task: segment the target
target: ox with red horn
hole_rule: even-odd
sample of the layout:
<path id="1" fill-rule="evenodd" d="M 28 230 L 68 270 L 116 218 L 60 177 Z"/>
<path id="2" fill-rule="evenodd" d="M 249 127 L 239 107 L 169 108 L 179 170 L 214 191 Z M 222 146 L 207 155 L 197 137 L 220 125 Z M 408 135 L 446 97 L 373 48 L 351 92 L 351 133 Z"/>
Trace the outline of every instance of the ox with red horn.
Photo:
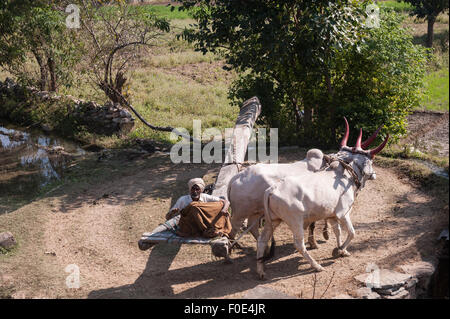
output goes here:
<path id="1" fill-rule="evenodd" d="M 362 142 L 362 129 L 360 129 L 359 135 L 357 139 L 355 147 L 347 147 L 347 143 L 349 136 L 349 125 L 347 120 L 344 116 L 346 130 L 345 134 L 341 142 L 341 150 L 351 151 L 350 152 L 363 154 L 368 156 L 372 158 L 384 148 L 389 138 L 389 133 L 383 142 L 377 147 L 373 149 L 367 150 L 363 149 L 366 148 L 373 142 L 380 131 L 382 127 L 381 125 L 366 141 Z"/>

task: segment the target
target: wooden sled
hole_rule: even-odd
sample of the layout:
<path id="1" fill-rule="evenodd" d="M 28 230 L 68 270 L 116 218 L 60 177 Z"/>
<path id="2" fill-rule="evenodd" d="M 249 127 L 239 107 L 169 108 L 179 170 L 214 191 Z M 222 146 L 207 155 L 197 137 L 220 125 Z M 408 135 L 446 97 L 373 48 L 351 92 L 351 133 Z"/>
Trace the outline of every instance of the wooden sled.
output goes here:
<path id="1" fill-rule="evenodd" d="M 180 214 L 162 224 L 149 233 L 144 233 L 138 243 L 139 248 L 142 250 L 146 250 L 159 243 L 180 244 L 195 244 L 210 245 L 214 256 L 228 259 L 231 244 L 227 237 L 214 238 L 192 237 L 181 237 L 175 234 L 180 218 Z"/>
<path id="2" fill-rule="evenodd" d="M 227 199 L 227 190 L 228 184 L 231 178 L 238 173 L 244 161 L 247 148 L 254 124 L 261 111 L 261 105 L 257 96 L 245 101 L 241 108 L 234 129 L 230 146 L 226 155 L 225 160 L 215 182 L 212 195 Z M 227 237 L 215 238 L 189 237 L 183 237 L 177 236 L 175 232 L 180 218 L 178 215 L 155 228 L 152 232 L 144 233 L 138 243 L 139 249 L 146 250 L 159 243 L 180 244 L 197 244 L 210 245 L 214 256 L 224 258 L 230 262 L 230 250 L 232 245 Z"/>

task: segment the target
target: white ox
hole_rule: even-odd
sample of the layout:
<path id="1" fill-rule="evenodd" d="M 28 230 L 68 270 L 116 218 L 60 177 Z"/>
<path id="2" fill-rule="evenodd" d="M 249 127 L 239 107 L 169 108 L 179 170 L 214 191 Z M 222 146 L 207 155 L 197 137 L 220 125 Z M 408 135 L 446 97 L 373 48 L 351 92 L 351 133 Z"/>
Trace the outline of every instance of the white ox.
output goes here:
<path id="1" fill-rule="evenodd" d="M 232 229 L 230 235 L 233 239 L 246 218 L 249 226 L 255 225 L 260 217 L 264 215 L 264 193 L 268 187 L 288 176 L 302 176 L 302 178 L 307 178 L 308 173 L 315 172 L 321 168 L 323 161 L 323 152 L 317 149 L 312 149 L 307 152 L 306 158 L 297 162 L 286 164 L 257 164 L 248 168 L 234 176 L 230 181 L 228 185 L 227 193 L 232 213 L 231 221 Z M 311 248 L 318 248 L 314 237 L 314 223 L 310 224 L 308 240 Z M 368 147 L 373 141 L 381 128 L 381 126 L 372 136 L 361 144 L 362 149 Z M 259 235 L 258 225 L 249 229 L 256 241 Z M 325 239 L 328 239 L 327 223 L 325 224 L 324 235 Z"/>
<path id="2" fill-rule="evenodd" d="M 243 223 L 245 219 L 248 219 L 248 227 L 254 226 L 249 230 L 257 241 L 259 234 L 257 222 L 264 213 L 264 193 L 266 189 L 281 179 L 290 175 L 297 176 L 304 175 L 317 171 L 322 166 L 323 158 L 323 152 L 317 149 L 312 149 L 308 151 L 305 159 L 294 163 L 286 164 L 257 164 L 249 167 L 232 178 L 229 183 L 227 193 L 232 213 L 231 221 L 232 225 L 232 230 L 230 235 L 233 239 Z M 313 249 L 317 247 L 315 242 L 312 237 L 310 244 Z"/>
<path id="3" fill-rule="evenodd" d="M 298 176 L 289 176 L 274 184 L 266 190 L 264 195 L 265 217 L 265 225 L 257 244 L 257 271 L 260 279 L 264 279 L 264 262 L 267 258 L 264 254 L 268 241 L 272 236 L 275 229 L 282 221 L 286 222 L 293 233 L 295 246 L 316 271 L 324 270 L 307 252 L 304 241 L 304 229 L 306 225 L 322 219 L 327 219 L 331 221 L 336 237 L 339 256 L 348 256 L 347 248 L 355 233 L 350 217 L 350 213 L 356 196 L 356 191 L 364 187 L 366 180 L 375 178 L 375 173 L 372 167 L 372 158 L 384 147 L 387 142 L 389 135 L 380 146 L 375 149 L 366 151 L 361 148 L 362 129 L 357 141 L 356 147 L 350 148 L 346 146 L 349 131 L 346 119 L 346 134 L 341 143 L 341 148 L 337 155 L 340 161 L 335 161 L 327 169 L 313 173 L 309 172 Z M 341 231 L 340 225 L 344 226 L 348 234 L 345 242 L 341 245 L 340 235 Z M 351 167 L 351 169 L 344 168 L 344 166 Z"/>

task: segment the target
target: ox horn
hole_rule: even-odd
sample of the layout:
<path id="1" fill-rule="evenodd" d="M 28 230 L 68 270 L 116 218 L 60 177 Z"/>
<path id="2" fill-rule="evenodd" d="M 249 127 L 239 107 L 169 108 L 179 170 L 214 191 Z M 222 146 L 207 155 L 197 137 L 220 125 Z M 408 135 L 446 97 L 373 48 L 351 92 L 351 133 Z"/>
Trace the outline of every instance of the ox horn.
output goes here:
<path id="1" fill-rule="evenodd" d="M 385 139 L 382 144 L 381 144 L 376 148 L 368 151 L 368 152 L 372 158 L 384 148 L 389 138 L 389 133 Z"/>
<path id="2" fill-rule="evenodd" d="M 382 124 L 375 132 L 373 135 L 363 142 L 362 141 L 361 148 L 363 148 L 364 149 L 368 147 L 375 139 L 377 135 L 383 126 Z"/>
<path id="3" fill-rule="evenodd" d="M 345 135 L 342 140 L 341 143 L 341 147 L 343 147 L 347 146 L 347 143 L 349 135 L 349 125 L 347 119 L 344 117 L 346 127 L 346 131 Z"/>
<path id="4" fill-rule="evenodd" d="M 362 132 L 362 129 L 361 127 L 359 135 L 356 142 L 356 147 L 357 149 L 361 149 Z"/>

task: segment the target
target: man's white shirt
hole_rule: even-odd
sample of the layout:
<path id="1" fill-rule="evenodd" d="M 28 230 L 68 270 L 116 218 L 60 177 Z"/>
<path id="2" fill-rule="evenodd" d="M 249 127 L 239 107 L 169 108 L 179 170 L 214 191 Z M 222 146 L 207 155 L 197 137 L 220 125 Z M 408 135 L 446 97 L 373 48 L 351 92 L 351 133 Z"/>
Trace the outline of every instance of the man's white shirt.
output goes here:
<path id="1" fill-rule="evenodd" d="M 187 206 L 193 201 L 190 195 L 185 195 L 181 197 L 180 197 L 175 204 L 171 209 L 172 210 L 176 208 L 178 208 L 180 211 Z M 214 202 L 221 201 L 221 198 L 211 195 L 205 193 L 201 193 L 200 196 L 199 201 L 202 202 Z"/>

